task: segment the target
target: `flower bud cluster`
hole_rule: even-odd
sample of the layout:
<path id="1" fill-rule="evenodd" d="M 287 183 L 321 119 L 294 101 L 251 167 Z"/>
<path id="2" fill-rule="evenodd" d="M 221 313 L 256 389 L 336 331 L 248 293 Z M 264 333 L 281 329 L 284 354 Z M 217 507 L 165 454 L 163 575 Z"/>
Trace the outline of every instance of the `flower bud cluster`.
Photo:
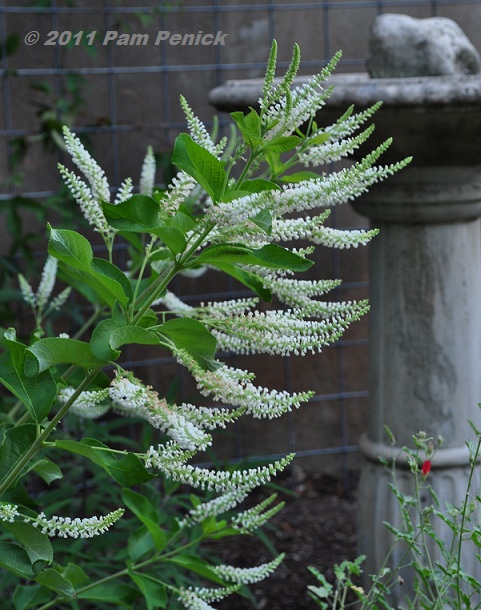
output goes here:
<path id="1" fill-rule="evenodd" d="M 97 419 L 106 413 L 110 409 L 110 404 L 102 404 L 109 395 L 108 388 L 101 390 L 82 391 L 69 408 L 69 412 L 84 419 Z M 69 401 L 75 392 L 75 388 L 71 387 L 64 387 L 59 390 L 57 397 L 58 402 L 65 404 Z"/>
<path id="2" fill-rule="evenodd" d="M 173 480 L 199 489 L 220 492 L 229 492 L 241 487 L 254 487 L 265 484 L 278 472 L 283 470 L 293 459 L 295 455 L 291 454 L 266 466 L 245 470 L 223 471 L 216 471 L 186 464 L 186 461 L 192 457 L 193 453 L 189 451 L 184 451 L 176 444 L 171 441 L 163 445 L 151 446 L 145 456 L 145 463 L 146 467 L 158 469 Z"/>
<path id="3" fill-rule="evenodd" d="M 56 536 L 65 538 L 69 537 L 76 538 L 90 538 L 105 532 L 123 515 L 124 509 L 120 508 L 104 516 L 98 517 L 94 516 L 89 518 L 82 519 L 76 518 L 54 516 L 48 519 L 42 511 L 36 518 L 27 517 L 25 520 L 29 521 L 35 527 L 39 528 L 43 534 L 46 534 L 51 537 Z"/>
<path id="4" fill-rule="evenodd" d="M 225 580 L 241 584 L 254 584 L 264 579 L 274 572 L 284 559 L 285 555 L 286 554 L 282 553 L 272 561 L 261 565 L 249 568 L 241 568 L 223 564 L 211 568 L 217 575 Z"/>

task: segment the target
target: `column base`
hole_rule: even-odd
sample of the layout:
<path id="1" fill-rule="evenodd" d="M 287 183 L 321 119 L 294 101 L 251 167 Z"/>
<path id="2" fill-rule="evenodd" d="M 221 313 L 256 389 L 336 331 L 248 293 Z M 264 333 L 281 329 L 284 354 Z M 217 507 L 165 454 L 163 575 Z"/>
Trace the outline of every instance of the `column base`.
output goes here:
<path id="1" fill-rule="evenodd" d="M 436 500 L 428 489 L 423 489 L 420 494 L 418 507 L 416 501 L 415 478 L 408 465 L 405 454 L 397 455 L 399 449 L 373 442 L 363 436 L 361 446 L 366 458 L 362 471 L 359 490 L 358 537 L 358 552 L 367 556 L 364 564 L 365 588 L 369 588 L 371 584 L 368 574 L 377 574 L 385 566 L 395 571 L 394 577 L 390 582 L 391 595 L 389 601 L 393 608 L 408 607 L 404 599 L 413 600 L 416 571 L 410 566 L 413 560 L 428 568 L 428 559 L 424 551 L 416 555 L 409 551 L 408 544 L 404 542 L 383 524 L 388 523 L 402 532 L 408 532 L 411 527 L 417 532 L 420 524 L 419 509 L 426 511 L 432 505 L 443 514 L 447 514 L 447 503 L 457 507 L 465 500 L 471 471 L 467 447 L 441 449 L 437 451 L 432 462 L 432 468 L 427 480 L 440 504 L 436 507 Z M 446 550 L 452 548 L 456 558 L 459 542 L 449 526 L 439 517 L 429 511 L 422 516 L 428 519 L 436 536 L 444 542 Z M 480 549 L 470 541 L 463 541 L 460 564 L 466 573 L 481 581 L 481 563 L 476 556 Z M 432 563 L 439 561 L 441 566 L 448 567 L 448 562 L 434 540 L 427 536 L 427 546 Z M 402 505 L 390 486 L 393 482 L 402 494 L 412 498 L 413 506 L 408 501 Z M 479 475 L 476 469 L 471 484 L 471 497 L 475 497 L 479 489 Z M 395 482 L 391 470 L 393 454 L 396 458 Z M 476 513 L 471 516 L 475 523 L 479 523 L 480 511 L 477 505 Z M 379 456 L 388 462 L 386 466 L 379 462 Z M 422 538 L 417 538 L 418 549 L 422 544 Z M 406 512 L 411 523 L 406 526 Z M 477 595 L 476 604 L 481 601 Z"/>

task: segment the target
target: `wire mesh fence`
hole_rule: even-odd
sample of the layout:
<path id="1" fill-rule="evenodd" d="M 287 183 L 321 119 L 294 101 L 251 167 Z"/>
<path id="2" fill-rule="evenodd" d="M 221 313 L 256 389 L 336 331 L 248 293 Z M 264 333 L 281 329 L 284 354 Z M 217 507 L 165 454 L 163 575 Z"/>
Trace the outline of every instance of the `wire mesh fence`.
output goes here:
<path id="1" fill-rule="evenodd" d="M 481 9 L 479 0 L 450 2 L 443 0 L 347 0 L 299 2 L 276 0 L 235 2 L 230 0 L 153 2 L 104 0 L 32 1 L 0 0 L 0 203 L 4 212 L 27 201 L 54 201 L 60 185 L 54 165 L 64 157 L 58 146 L 60 124 L 68 123 L 89 142 L 93 152 L 106 171 L 111 184 L 117 186 L 128 175 L 136 181 L 147 145 L 153 145 L 165 173 L 158 180 L 166 180 L 169 172 L 168 159 L 175 135 L 186 126 L 177 100 L 182 93 L 201 119 L 211 126 L 214 112 L 207 102 L 207 92 L 229 79 L 262 77 L 272 38 L 279 40 L 280 68 L 287 66 L 293 42 L 299 42 L 302 54 L 301 74 L 318 71 L 337 50 L 343 49 L 340 71 L 363 71 L 368 50 L 369 27 L 376 15 L 389 11 L 420 17 L 445 16 L 458 22 L 476 46 L 480 46 Z M 220 442 L 220 457 L 236 460 L 252 454 L 276 454 L 295 450 L 309 467 L 345 473 L 357 465 L 357 437 L 362 430 L 367 406 L 367 320 L 355 325 L 340 341 L 322 354 L 302 359 L 272 358 L 268 361 L 251 358 L 249 364 L 262 384 L 289 390 L 314 389 L 316 395 L 307 406 L 279 422 L 239 423 Z M 367 296 L 367 250 L 360 252 L 322 252 L 317 255 L 324 277 L 344 279 L 334 298 L 342 300 Z M 195 390 L 170 359 L 133 351 L 130 357 L 145 380 L 167 390 L 174 387 L 184 400 Z M 187 303 L 243 296 L 243 292 L 230 280 L 213 277 L 177 283 L 177 289 Z M 340 227 L 362 227 L 365 221 L 346 207 L 333 214 L 333 221 Z"/>

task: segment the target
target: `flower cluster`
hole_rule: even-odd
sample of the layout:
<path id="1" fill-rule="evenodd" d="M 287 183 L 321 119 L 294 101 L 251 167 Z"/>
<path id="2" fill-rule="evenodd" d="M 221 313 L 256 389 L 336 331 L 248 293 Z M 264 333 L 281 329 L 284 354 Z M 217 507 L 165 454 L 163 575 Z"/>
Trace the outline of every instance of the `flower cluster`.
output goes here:
<path id="1" fill-rule="evenodd" d="M 9 522 L 14 522 L 16 517 L 20 514 L 18 511 L 18 506 L 8 503 L 0 503 L 0 521 Z"/>
<path id="2" fill-rule="evenodd" d="M 223 471 L 216 471 L 187 464 L 186 461 L 192 457 L 193 452 L 183 450 L 175 443 L 171 441 L 165 444 L 156 447 L 151 446 L 145 456 L 145 463 L 148 468 L 155 468 L 161 471 L 172 480 L 187 484 L 198 489 L 221 492 L 229 492 L 241 487 L 248 487 L 253 488 L 265 484 L 278 472 L 282 471 L 293 459 L 295 455 L 291 454 L 266 466 L 243 470 Z"/>
<path id="3" fill-rule="evenodd" d="M 183 588 L 179 590 L 178 598 L 187 610 L 213 610 L 213 607 L 209 605 L 209 602 L 214 602 L 219 601 L 230 595 L 239 589 L 240 585 L 234 585 L 234 586 L 218 588 L 195 587 Z"/>
<path id="4" fill-rule="evenodd" d="M 64 538 L 70 537 L 75 538 L 90 538 L 105 532 L 123 515 L 124 509 L 120 508 L 104 516 L 99 517 L 95 516 L 83 519 L 66 517 L 54 516 L 47 518 L 43 512 L 34 517 L 20 513 L 17 505 L 4 503 L 0 504 L 0 521 L 14 522 L 16 517 L 21 517 L 24 522 L 28 523 L 41 530 L 42 533 L 52 537 L 56 536 Z"/>
<path id="5" fill-rule="evenodd" d="M 214 566 L 212 569 L 217 575 L 225 580 L 241 584 L 253 584 L 259 582 L 267 577 L 274 572 L 284 559 L 285 555 L 286 554 L 282 553 L 272 561 L 261 565 L 249 568 L 241 568 L 228 565 L 222 565 Z"/>
<path id="6" fill-rule="evenodd" d="M 56 279 L 58 260 L 49 254 L 43 268 L 39 285 L 35 293 L 32 287 L 22 274 L 18 275 L 19 284 L 23 299 L 26 303 L 32 307 L 37 320 L 37 324 L 51 312 L 59 310 L 64 305 L 68 299 L 72 290 L 69 286 L 63 290 L 48 303 L 52 293 Z"/>
<path id="7" fill-rule="evenodd" d="M 105 532 L 123 515 L 124 509 L 120 508 L 104 516 L 98 517 L 94 516 L 89 518 L 82 519 L 76 518 L 54 516 L 48 519 L 44 513 L 40 513 L 36 518 L 24 518 L 28 521 L 35 527 L 41 529 L 42 533 L 51 537 L 56 536 L 65 538 L 69 537 L 76 538 L 90 538 Z"/>
<path id="8" fill-rule="evenodd" d="M 277 498 L 277 494 L 273 494 L 253 507 L 239 513 L 233 518 L 232 523 L 233 527 L 243 534 L 250 534 L 261 527 L 284 507 L 284 502 L 280 502 L 269 509 L 265 510 Z"/>
<path id="9" fill-rule="evenodd" d="M 211 396 L 216 400 L 235 407 L 241 407 L 249 414 L 257 418 L 274 418 L 295 408 L 299 408 L 301 403 L 307 401 L 313 396 L 313 392 L 290 393 L 286 391 L 273 390 L 263 387 L 255 386 L 251 382 L 255 375 L 241 369 L 232 368 L 224 364 L 215 370 L 211 371 L 202 369 L 192 357 L 186 351 L 175 349 L 174 353 L 179 362 L 186 366 L 197 381 L 197 386 L 201 394 L 205 396 Z"/>
<path id="10" fill-rule="evenodd" d="M 97 419 L 106 413 L 109 409 L 110 405 L 104 403 L 109 393 L 107 388 L 102 390 L 93 390 L 81 392 L 71 405 L 69 411 L 73 414 L 84 419 Z M 75 388 L 71 387 L 64 387 L 59 390 L 57 397 L 58 402 L 65 404 L 70 400 L 75 392 Z"/>

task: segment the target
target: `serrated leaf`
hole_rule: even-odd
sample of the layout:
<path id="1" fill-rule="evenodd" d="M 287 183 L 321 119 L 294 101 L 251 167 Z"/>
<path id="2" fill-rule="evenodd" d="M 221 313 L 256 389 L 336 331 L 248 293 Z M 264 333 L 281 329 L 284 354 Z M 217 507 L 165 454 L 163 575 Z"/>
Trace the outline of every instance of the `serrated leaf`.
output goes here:
<path id="1" fill-rule="evenodd" d="M 211 197 L 215 201 L 220 201 L 227 184 L 227 175 L 222 164 L 219 160 L 197 143 L 187 134 L 180 134 L 176 139 L 172 159 L 172 163 L 191 176 L 198 182 Z"/>
<path id="2" fill-rule="evenodd" d="M 17 521 L 12 523 L 4 523 L 4 527 L 10 531 L 22 545 L 29 559 L 34 573 L 38 574 L 53 562 L 53 548 L 47 535 L 41 533 L 41 531 L 30 524 Z"/>
<path id="3" fill-rule="evenodd" d="M 92 354 L 89 343 L 69 338 L 52 337 L 39 340 L 27 349 L 25 363 L 25 374 L 29 377 L 33 377 L 55 365 L 60 364 L 74 364 L 83 368 L 88 369 L 96 367 L 103 363 Z"/>

